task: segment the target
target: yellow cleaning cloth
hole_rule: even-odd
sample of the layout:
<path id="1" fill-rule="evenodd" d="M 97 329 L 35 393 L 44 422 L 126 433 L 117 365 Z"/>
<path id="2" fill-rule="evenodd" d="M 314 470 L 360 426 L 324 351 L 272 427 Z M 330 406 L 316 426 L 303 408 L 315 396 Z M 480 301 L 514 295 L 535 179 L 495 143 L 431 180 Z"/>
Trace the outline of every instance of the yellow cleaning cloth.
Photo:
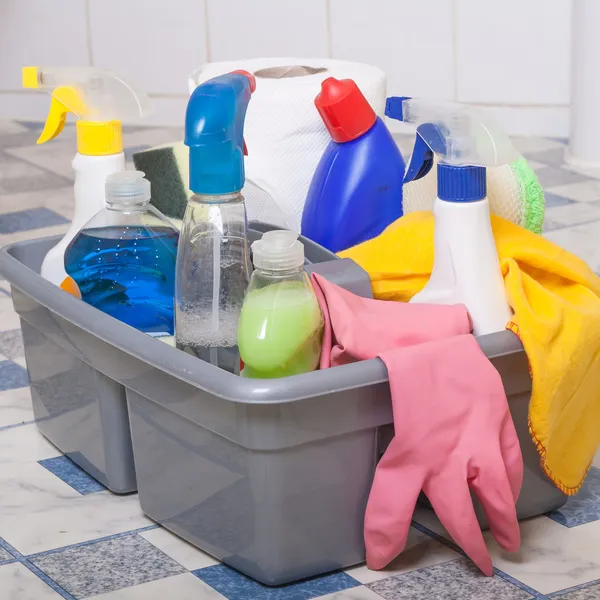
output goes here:
<path id="1" fill-rule="evenodd" d="M 529 423 L 531 435 L 539 450 L 544 471 L 565 494 L 575 494 L 582 484 L 600 441 L 600 280 L 582 260 L 543 238 L 499 217 L 492 216 L 492 227 L 500 259 L 509 302 L 514 312 L 513 322 L 507 324 L 521 339 L 529 359 L 532 377 L 532 395 L 529 411 Z M 388 300 L 407 301 L 424 287 L 429 278 L 433 264 L 433 217 L 431 212 L 417 212 L 399 219 L 376 238 L 339 254 L 352 259 L 369 272 L 375 298 Z"/>

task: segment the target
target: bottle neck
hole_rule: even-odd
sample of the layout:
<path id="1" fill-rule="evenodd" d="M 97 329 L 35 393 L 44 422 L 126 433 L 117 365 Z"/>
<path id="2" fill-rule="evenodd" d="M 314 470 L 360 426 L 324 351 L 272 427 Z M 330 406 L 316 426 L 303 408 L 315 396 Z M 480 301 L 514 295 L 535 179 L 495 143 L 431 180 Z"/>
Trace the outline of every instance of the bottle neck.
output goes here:
<path id="1" fill-rule="evenodd" d="M 303 264 L 302 266 L 285 269 L 271 269 L 256 267 L 256 272 L 261 275 L 267 278 L 274 279 L 282 279 L 291 277 L 303 273 L 304 269 Z"/>
<path id="2" fill-rule="evenodd" d="M 243 202 L 244 200 L 243 196 L 240 190 L 232 193 L 216 195 L 200 194 L 194 194 L 190 199 L 190 201 L 202 203 L 207 204 L 227 204 L 239 202 Z"/>
<path id="3" fill-rule="evenodd" d="M 132 213 L 139 212 L 145 212 L 148 208 L 150 206 L 150 202 L 138 203 L 133 204 L 131 203 L 126 203 L 112 202 L 106 201 L 106 209 L 111 211 Z"/>

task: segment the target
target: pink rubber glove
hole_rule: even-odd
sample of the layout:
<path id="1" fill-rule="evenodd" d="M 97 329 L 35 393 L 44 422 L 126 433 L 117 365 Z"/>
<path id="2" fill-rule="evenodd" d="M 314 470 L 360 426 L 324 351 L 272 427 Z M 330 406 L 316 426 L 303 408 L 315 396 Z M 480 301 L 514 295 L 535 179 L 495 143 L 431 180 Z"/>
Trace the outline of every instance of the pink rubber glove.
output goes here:
<path id="1" fill-rule="evenodd" d="M 442 523 L 456 542 L 486 575 L 493 575 L 493 567 L 473 507 L 469 491 L 471 487 L 482 503 L 494 537 L 507 551 L 516 551 L 521 543 L 515 507 L 523 476 L 523 463 L 519 444 L 500 376 L 470 333 L 470 323 L 464 306 L 432 306 L 384 302 L 358 297 L 313 274 L 313 281 L 326 323 L 321 367 L 326 367 L 380 356 L 388 368 L 395 425 L 395 436 L 377 468 L 365 515 L 365 541 L 369 568 L 382 569 L 404 549 L 417 499 L 421 489 L 425 492 Z"/>

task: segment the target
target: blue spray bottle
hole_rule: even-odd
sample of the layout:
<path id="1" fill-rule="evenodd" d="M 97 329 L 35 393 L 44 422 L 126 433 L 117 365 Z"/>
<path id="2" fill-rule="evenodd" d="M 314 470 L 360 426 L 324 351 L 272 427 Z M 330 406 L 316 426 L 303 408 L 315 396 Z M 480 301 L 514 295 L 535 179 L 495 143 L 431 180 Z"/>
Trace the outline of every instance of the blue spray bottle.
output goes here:
<path id="1" fill-rule="evenodd" d="M 245 181 L 243 128 L 246 111 L 255 83 L 253 76 L 243 71 L 214 78 L 198 86 L 191 96 L 187 107 L 185 129 L 185 143 L 189 148 L 189 186 L 194 195 L 190 198 L 184 215 L 177 258 L 175 301 L 175 330 L 177 347 L 229 372 L 239 372 L 240 366 L 237 348 L 237 325 L 251 271 L 247 238 L 247 220 L 244 199 L 241 193 Z"/>
<path id="2" fill-rule="evenodd" d="M 349 79 L 339 80 L 332 77 L 323 81 L 321 91 L 315 100 L 315 104 L 332 138 L 315 172 L 307 197 L 302 218 L 302 234 L 334 252 L 339 252 L 377 236 L 390 224 L 402 216 L 402 188 L 405 164 L 399 149 L 387 127 L 374 111 L 354 81 Z"/>

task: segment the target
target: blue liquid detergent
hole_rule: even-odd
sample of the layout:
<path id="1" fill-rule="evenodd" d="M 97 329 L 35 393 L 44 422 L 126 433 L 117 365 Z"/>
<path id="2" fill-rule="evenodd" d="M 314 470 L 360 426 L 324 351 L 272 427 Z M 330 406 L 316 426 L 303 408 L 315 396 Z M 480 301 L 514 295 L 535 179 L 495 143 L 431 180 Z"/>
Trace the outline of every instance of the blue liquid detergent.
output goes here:
<path id="1" fill-rule="evenodd" d="M 85 302 L 129 325 L 151 335 L 174 335 L 175 264 L 179 234 L 168 227 L 149 228 L 141 226 L 120 226 L 85 229 L 72 241 L 65 254 L 65 269 L 78 285 Z"/>

